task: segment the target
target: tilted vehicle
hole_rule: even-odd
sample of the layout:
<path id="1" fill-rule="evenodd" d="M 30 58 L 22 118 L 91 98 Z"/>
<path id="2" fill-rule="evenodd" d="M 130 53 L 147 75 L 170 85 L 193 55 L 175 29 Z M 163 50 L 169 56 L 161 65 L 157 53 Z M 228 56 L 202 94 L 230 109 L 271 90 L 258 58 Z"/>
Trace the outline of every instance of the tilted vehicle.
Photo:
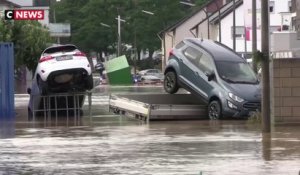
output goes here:
<path id="1" fill-rule="evenodd" d="M 68 93 L 73 92 L 80 93 L 84 92 L 93 88 L 93 78 L 90 64 L 85 54 L 78 49 L 75 45 L 68 44 L 66 45 L 62 45 L 50 47 L 43 51 L 37 65 L 35 73 L 33 79 L 32 83 L 32 87 L 27 90 L 30 95 L 30 99 L 28 107 L 28 111 L 31 116 L 33 108 L 37 110 L 44 108 L 45 104 L 43 104 L 42 96 L 58 93 Z M 58 105 L 64 105 L 68 104 L 67 100 L 58 99 Z M 84 96 L 80 98 L 80 107 L 83 102 Z"/>
<path id="2" fill-rule="evenodd" d="M 237 117 L 249 117 L 253 111 L 260 110 L 261 100 L 261 86 L 254 72 L 246 61 L 231 49 L 224 45 L 218 42 L 210 40 L 195 38 L 187 38 L 175 46 L 171 52 L 169 58 L 165 71 L 164 85 L 165 91 L 172 94 L 177 92 L 178 88 L 182 87 L 195 94 L 208 103 L 208 115 L 210 119 L 219 119 L 224 116 Z"/>

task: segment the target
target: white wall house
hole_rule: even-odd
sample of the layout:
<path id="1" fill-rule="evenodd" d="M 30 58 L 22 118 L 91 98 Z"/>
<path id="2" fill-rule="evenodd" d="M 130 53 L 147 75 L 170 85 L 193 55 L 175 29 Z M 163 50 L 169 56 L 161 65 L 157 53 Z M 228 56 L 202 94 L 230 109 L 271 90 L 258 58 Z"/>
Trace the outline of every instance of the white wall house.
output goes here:
<path id="1" fill-rule="evenodd" d="M 236 0 L 235 17 L 235 32 L 236 30 L 235 39 L 235 51 L 248 58 L 252 51 L 252 5 L 250 0 Z M 269 2 L 270 18 L 270 22 L 269 26 L 270 36 L 273 32 L 286 30 L 290 30 L 291 20 L 292 16 L 291 9 L 291 0 L 272 0 Z M 231 48 L 234 48 L 233 25 L 233 9 L 232 4 L 229 3 L 221 8 L 221 41 L 218 36 L 214 36 L 214 40 L 220 41 Z M 257 0 L 257 49 L 260 50 L 261 46 L 261 17 L 260 8 L 261 0 Z M 211 28 L 217 30 L 217 33 L 219 33 L 219 23 L 218 16 L 217 12 L 211 15 L 209 19 L 211 26 Z M 196 26 L 200 28 L 202 24 Z M 230 8 L 225 6 L 230 5 Z"/>
<path id="2" fill-rule="evenodd" d="M 207 38 L 213 33 L 213 30 L 208 30 L 207 23 L 208 25 L 208 21 L 204 20 L 207 19 L 210 14 L 216 10 L 219 5 L 221 7 L 226 0 L 213 0 L 204 5 L 198 10 L 191 14 L 185 18 L 182 19 L 175 24 L 166 29 L 160 33 L 160 35 L 162 42 L 162 69 L 164 70 L 170 50 L 178 43 L 187 37 L 195 37 L 196 33 L 194 31 L 190 30 L 194 25 L 200 21 L 204 21 L 203 24 L 205 25 L 200 26 L 200 29 L 202 37 Z"/>
<path id="3" fill-rule="evenodd" d="M 207 30 L 209 27 L 209 38 L 213 40 L 219 41 L 233 49 L 233 0 L 224 0 L 223 3 L 225 3 L 207 17 L 203 11 L 200 11 L 187 19 L 179 25 L 173 26 L 170 30 L 166 30 L 162 38 L 162 46 L 165 50 L 165 60 L 163 60 L 163 69 L 166 62 L 169 50 L 185 37 L 199 37 L 208 38 L 208 34 Z M 236 42 L 235 47 L 237 52 L 247 57 L 252 53 L 252 20 L 251 9 L 252 7 L 251 0 L 235 0 L 235 8 Z M 275 31 L 290 30 L 292 12 L 291 14 L 292 4 L 291 0 L 269 0 L 270 20 L 270 35 Z M 261 0 L 257 0 L 257 49 L 260 50 L 261 46 L 261 29 L 260 22 L 261 24 L 260 15 L 261 17 L 260 8 Z M 289 29 L 285 28 L 289 26 Z"/>
<path id="4" fill-rule="evenodd" d="M 242 53 L 247 52 L 252 52 L 252 29 L 250 28 L 245 31 L 245 25 L 247 22 L 247 17 L 245 13 L 251 13 L 251 3 L 249 9 L 249 0 L 248 1 L 244 1 L 244 3 L 238 7 L 235 12 L 236 14 L 236 52 Z M 270 34 L 275 31 L 281 31 L 283 26 L 283 25 L 290 26 L 291 22 L 291 0 L 271 0 L 269 3 L 270 16 L 269 18 L 270 22 L 269 27 Z M 233 12 L 224 17 L 221 21 L 222 31 L 221 30 L 222 36 L 222 43 L 233 49 L 233 34 L 232 30 L 233 26 Z M 258 8 L 257 11 L 257 49 L 260 50 L 261 48 L 261 25 L 260 14 L 261 16 L 260 9 L 260 0 L 258 0 L 257 3 Z M 249 40 L 246 36 L 248 32 Z M 251 19 L 251 14 L 250 15 L 250 21 Z M 249 21 L 249 16 L 248 19 Z"/>
<path id="5" fill-rule="evenodd" d="M 10 9 L 18 8 L 20 7 L 19 5 L 9 1 L 5 0 L 1 0 L 0 3 L 0 18 L 3 17 L 4 17 L 4 11 Z"/>

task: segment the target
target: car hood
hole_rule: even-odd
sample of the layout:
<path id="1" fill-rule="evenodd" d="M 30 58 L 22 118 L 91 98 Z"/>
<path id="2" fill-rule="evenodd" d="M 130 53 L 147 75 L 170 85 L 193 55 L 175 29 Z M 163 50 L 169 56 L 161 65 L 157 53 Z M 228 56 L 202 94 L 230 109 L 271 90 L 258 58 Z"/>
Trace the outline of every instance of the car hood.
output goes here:
<path id="1" fill-rule="evenodd" d="M 260 101 L 261 99 L 261 84 L 244 84 L 232 83 L 228 83 L 224 81 L 224 83 L 225 87 L 235 95 L 236 95 L 242 98 L 247 101 Z"/>

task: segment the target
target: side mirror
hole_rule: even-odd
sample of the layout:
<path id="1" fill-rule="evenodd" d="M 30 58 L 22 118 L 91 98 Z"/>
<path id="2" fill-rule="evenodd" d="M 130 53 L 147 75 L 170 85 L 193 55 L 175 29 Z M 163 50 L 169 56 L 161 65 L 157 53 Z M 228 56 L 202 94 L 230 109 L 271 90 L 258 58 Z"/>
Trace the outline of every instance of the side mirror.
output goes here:
<path id="1" fill-rule="evenodd" d="M 30 94 L 31 94 L 31 88 L 27 88 L 27 93 Z"/>
<path id="2" fill-rule="evenodd" d="M 214 79 L 215 78 L 215 74 L 212 70 L 211 72 L 205 72 L 205 74 L 208 78 L 208 81 L 210 81 Z"/>

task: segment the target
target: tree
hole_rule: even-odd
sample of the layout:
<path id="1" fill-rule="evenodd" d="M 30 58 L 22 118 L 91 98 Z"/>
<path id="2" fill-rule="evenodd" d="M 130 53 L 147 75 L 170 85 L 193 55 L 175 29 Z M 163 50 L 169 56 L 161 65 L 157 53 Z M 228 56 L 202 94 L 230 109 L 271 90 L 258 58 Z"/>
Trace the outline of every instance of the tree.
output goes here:
<path id="1" fill-rule="evenodd" d="M 0 41 L 9 42 L 14 42 L 15 62 L 15 67 L 18 68 L 24 64 L 29 70 L 34 70 L 38 62 L 38 58 L 39 58 L 42 51 L 48 46 L 51 41 L 50 35 L 48 29 L 42 26 L 39 22 L 35 21 L 6 21 L 0 18 Z"/>
<path id="2" fill-rule="evenodd" d="M 191 10 L 185 7 L 177 1 L 171 0 L 119 0 L 80 0 L 76 1 L 70 0 L 65 0 L 58 3 L 54 3 L 53 7 L 55 8 L 57 22 L 71 22 L 71 42 L 79 47 L 86 52 L 95 51 L 99 53 L 109 53 L 116 52 L 118 27 L 116 18 L 118 14 L 127 22 L 121 24 L 121 35 L 122 43 L 132 45 L 139 52 L 142 50 L 149 50 L 150 59 L 154 51 L 161 48 L 161 41 L 156 35 L 161 31 L 186 16 Z M 209 0 L 195 0 L 197 5 L 201 5 Z M 142 10 L 150 11 L 154 13 L 154 15 L 144 14 Z M 109 24 L 110 28 L 102 26 L 101 23 Z"/>
<path id="3" fill-rule="evenodd" d="M 12 29 L 11 31 L 13 24 L 11 21 L 4 20 L 3 18 L 0 18 L 0 32 L 1 30 L 0 37 L 0 41 L 5 42 L 10 41 L 12 36 Z"/>
<path id="4" fill-rule="evenodd" d="M 37 64 L 42 51 L 48 46 L 49 46 L 52 40 L 51 40 L 49 32 L 47 28 L 42 26 L 39 22 L 35 21 L 14 21 L 13 27 L 12 30 L 12 41 L 14 44 L 15 50 L 15 63 L 16 67 L 18 67 L 22 65 L 24 65 L 30 70 L 34 70 Z"/>

